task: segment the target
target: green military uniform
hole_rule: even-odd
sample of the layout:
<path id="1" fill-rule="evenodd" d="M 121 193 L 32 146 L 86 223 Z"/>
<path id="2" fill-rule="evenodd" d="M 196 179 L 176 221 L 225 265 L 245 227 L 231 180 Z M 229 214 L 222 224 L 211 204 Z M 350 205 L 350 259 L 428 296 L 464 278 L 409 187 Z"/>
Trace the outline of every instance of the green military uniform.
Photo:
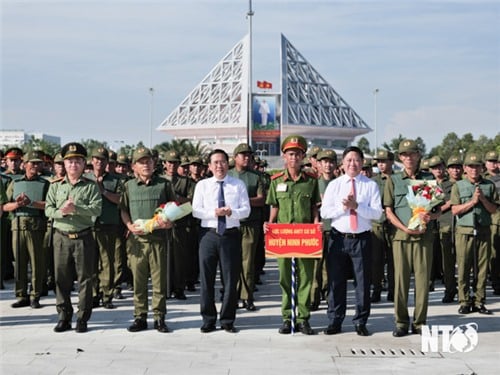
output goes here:
<path id="1" fill-rule="evenodd" d="M 67 324 L 71 322 L 73 311 L 71 296 L 75 274 L 79 285 L 79 294 L 77 318 L 77 331 L 84 332 L 92 311 L 92 278 L 94 271 L 96 252 L 95 241 L 92 235 L 92 230 L 95 218 L 101 214 L 102 200 L 99 190 L 94 182 L 81 176 L 73 185 L 67 176 L 51 183 L 46 199 L 45 215 L 53 219 L 54 235 L 53 241 L 56 290 L 56 306 L 60 322 L 66 322 L 63 326 L 59 325 L 54 329 L 58 332 L 68 329 Z M 62 150 L 63 159 L 78 158 L 85 159 L 86 151 L 84 147 L 77 143 L 71 143 L 64 146 Z M 69 199 L 74 202 L 75 212 L 64 216 L 61 209 Z M 79 330 L 80 321 L 85 323 L 85 329 Z"/>
<path id="2" fill-rule="evenodd" d="M 129 259 L 129 264 L 133 274 L 134 292 L 134 317 L 144 322 L 146 321 L 148 309 L 148 280 L 151 275 L 153 295 L 151 304 L 155 321 L 164 320 L 166 313 L 167 283 L 167 232 L 163 229 L 158 229 L 149 234 L 139 235 L 130 234 L 127 240 L 127 252 Z M 149 219 L 153 217 L 155 211 L 160 205 L 176 199 L 171 183 L 167 180 L 154 174 L 147 184 L 136 178 L 127 181 L 124 185 L 124 190 L 119 203 L 120 209 L 128 213 L 132 222 L 138 219 Z M 151 152 L 145 148 L 140 148 L 134 152 L 134 163 L 144 157 L 151 157 Z"/>
<path id="3" fill-rule="evenodd" d="M 192 224 L 192 215 L 187 215 L 176 222 L 171 232 L 171 245 L 168 250 L 169 264 L 167 296 L 173 295 L 176 299 L 186 299 L 184 292 L 186 286 L 187 276 L 187 268 L 190 261 L 188 251 L 190 231 L 189 229 Z M 178 153 L 173 151 L 167 151 L 164 157 L 167 162 L 175 163 L 175 170 L 173 175 L 166 174 L 162 176 L 171 182 L 173 188 L 176 196 L 176 200 L 180 202 L 191 201 L 194 193 L 195 184 L 188 177 L 179 175 L 177 169 L 181 160 Z"/>
<path id="4" fill-rule="evenodd" d="M 408 300 L 411 272 L 414 271 L 415 285 L 415 306 L 412 327 L 417 333 L 419 328 L 426 323 L 428 305 L 429 285 L 432 266 L 433 249 L 432 247 L 433 241 L 432 228 L 428 226 L 426 232 L 420 235 L 409 235 L 397 228 L 393 240 L 394 276 L 395 280 L 394 301 L 396 328 L 407 332 L 410 326 L 410 319 L 408 311 Z M 412 215 L 412 211 L 408 204 L 406 197 L 412 178 L 404 171 L 393 175 L 386 182 L 383 197 L 384 207 L 390 207 L 403 225 L 407 226 Z M 422 171 L 416 171 L 415 180 L 433 180 L 433 175 Z M 400 146 L 400 154 L 402 147 L 407 147 L 412 150 L 417 148 L 413 141 L 406 140 Z"/>
<path id="5" fill-rule="evenodd" d="M 460 305 L 464 307 L 469 306 L 473 303 L 476 307 L 480 308 L 485 303 L 486 295 L 486 287 L 488 267 L 491 251 L 491 214 L 486 210 L 482 204 L 476 204 L 472 209 L 467 212 L 456 217 L 456 243 L 458 279 L 458 295 Z M 459 181 L 453 186 L 451 193 L 451 205 L 458 205 L 466 203 L 470 201 L 477 186 L 482 190 L 483 194 L 490 202 L 494 202 L 497 206 L 500 202 L 494 183 L 489 180 L 483 178 L 475 185 L 467 179 Z M 470 291 L 470 271 L 473 266 L 474 260 L 474 251 L 476 251 L 477 257 L 477 266 L 476 285 L 472 285 L 475 291 L 474 301 L 471 300 Z M 465 162 L 467 165 L 467 156 Z"/>
<path id="6" fill-rule="evenodd" d="M 500 295 L 500 212 L 498 209 L 496 213 L 492 214 L 491 235 L 491 244 L 490 273 L 492 287 L 495 295 Z M 498 163 L 500 160 L 500 155 L 495 151 L 486 152 L 485 161 L 496 162 L 497 164 L 496 174 L 491 174 L 490 172 L 486 172 L 484 176 L 495 184 L 497 192 L 500 195 L 500 171 L 498 167 Z"/>
<path id="7" fill-rule="evenodd" d="M 20 207 L 15 210 L 12 222 L 12 239 L 18 276 L 15 288 L 15 294 L 18 302 L 28 301 L 28 263 L 30 264 L 31 270 L 31 299 L 33 307 L 37 306 L 43 289 L 46 271 L 46 265 L 43 242 L 47 226 L 47 221 L 42 209 L 37 209 L 31 206 Z M 29 179 L 25 176 L 11 182 L 7 190 L 7 196 L 9 201 L 14 202 L 18 196 L 24 193 L 31 201 L 44 202 L 49 188 L 49 182 L 38 176 Z M 29 156 L 33 153 L 29 153 L 25 156 L 32 162 L 40 162 L 42 161 Z"/>
<path id="8" fill-rule="evenodd" d="M 98 306 L 101 298 L 105 308 L 114 308 L 112 301 L 115 292 L 115 288 L 120 287 L 121 277 L 120 273 L 123 268 L 121 253 L 121 249 L 123 238 L 123 229 L 121 225 L 120 214 L 117 204 L 108 199 L 107 194 L 112 193 L 117 194 L 121 194 L 122 184 L 122 179 L 117 175 L 113 173 L 104 172 L 102 176 L 102 191 L 100 190 L 102 198 L 102 211 L 100 216 L 96 219 L 94 229 L 94 236 L 97 248 L 96 271 L 94 278 L 94 306 Z M 107 161 L 109 157 L 108 151 L 104 147 L 99 147 L 92 152 L 92 157 Z M 95 182 L 97 178 L 93 171 L 84 175 L 87 178 Z"/>
<path id="9" fill-rule="evenodd" d="M 271 176 L 271 183 L 266 202 L 266 204 L 279 208 L 277 219 L 277 223 L 313 223 L 312 210 L 312 205 L 318 205 L 321 201 L 317 179 L 313 176 L 304 172 L 301 173 L 300 178 L 294 181 L 290 176 L 287 170 Z M 298 308 L 297 323 L 301 323 L 309 320 L 310 314 L 310 296 L 313 278 L 314 278 L 314 258 L 299 258 L 296 260 L 297 270 L 297 304 Z M 282 292 L 282 317 L 284 321 L 290 321 L 292 304 L 291 299 L 292 295 L 291 290 L 291 258 L 278 258 L 278 264 L 280 273 L 279 280 Z"/>
<path id="10" fill-rule="evenodd" d="M 238 287 L 240 299 L 251 305 L 254 299 L 253 295 L 256 281 L 255 272 L 255 264 L 258 241 L 262 228 L 262 218 L 263 212 L 262 207 L 258 207 L 252 206 L 250 214 L 246 219 L 240 221 L 240 227 L 242 251 L 242 265 Z M 264 186 L 260 174 L 252 170 L 247 169 L 239 171 L 235 168 L 228 171 L 228 175 L 236 178 L 242 180 L 245 184 L 250 199 L 259 196 L 264 196 Z M 240 144 L 234 149 L 233 155 L 235 156 L 240 153 L 252 153 L 252 150 L 248 144 Z"/>
<path id="11" fill-rule="evenodd" d="M 2 250 L 0 252 L 0 289 L 4 289 L 3 280 L 3 271 L 4 265 L 3 260 L 4 256 L 3 251 L 3 238 L 5 235 L 2 228 L 0 228 L 0 246 L 2 246 Z M 4 185 L 3 180 L 4 179 L 0 178 L 0 218 L 3 217 L 2 211 L 1 208 L 2 205 L 7 202 L 7 198 Z"/>

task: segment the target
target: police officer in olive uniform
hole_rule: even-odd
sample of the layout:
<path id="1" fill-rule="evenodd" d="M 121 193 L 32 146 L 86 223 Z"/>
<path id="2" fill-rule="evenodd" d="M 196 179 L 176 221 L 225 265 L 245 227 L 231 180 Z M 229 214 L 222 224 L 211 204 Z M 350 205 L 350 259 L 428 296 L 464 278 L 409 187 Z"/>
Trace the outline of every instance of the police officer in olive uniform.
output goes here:
<path id="1" fill-rule="evenodd" d="M 452 187 L 451 197 L 452 213 L 456 218 L 456 241 L 458 280 L 458 294 L 460 306 L 459 314 L 467 314 L 471 312 L 478 312 L 482 314 L 492 314 L 485 306 L 487 274 L 491 251 L 491 215 L 497 211 L 500 199 L 493 182 L 481 176 L 482 160 L 480 154 L 471 152 L 465 156 L 464 167 L 467 176 Z M 474 298 L 471 298 L 470 287 L 470 271 L 473 267 L 475 285 L 471 285 L 474 291 Z"/>
<path id="2" fill-rule="evenodd" d="M 394 267 L 392 247 L 392 239 L 394 235 L 394 228 L 388 220 L 384 212 L 382 215 L 379 220 L 374 220 L 372 226 L 372 288 L 371 302 L 374 303 L 380 302 L 384 281 L 384 269 L 387 265 L 387 301 L 394 301 Z M 383 202 L 385 184 L 393 173 L 392 168 L 394 161 L 394 155 L 391 151 L 385 150 L 379 150 L 374 159 L 380 172 L 372 178 L 378 185 L 382 201 Z"/>
<path id="3" fill-rule="evenodd" d="M 262 230 L 262 223 L 263 207 L 265 203 L 264 188 L 263 182 L 259 174 L 253 170 L 250 160 L 253 153 L 252 149 L 247 143 L 241 143 L 234 148 L 233 157 L 235 164 L 235 168 L 229 171 L 228 175 L 242 180 L 246 186 L 250 202 L 251 211 L 248 217 L 240 221 L 241 244 L 242 250 L 242 267 L 238 287 L 240 295 L 239 297 L 243 302 L 243 307 L 250 311 L 255 311 L 256 309 L 254 302 L 255 274 L 255 264 L 258 239 Z"/>
<path id="4" fill-rule="evenodd" d="M 172 230 L 171 246 L 169 248 L 170 266 L 169 271 L 171 290 L 168 290 L 169 296 L 172 295 L 175 299 L 184 300 L 187 298 L 184 292 L 186 281 L 187 263 L 189 262 L 187 249 L 189 241 L 189 233 L 188 229 L 191 225 L 191 215 L 187 215 L 176 222 Z M 163 177 L 170 181 L 176 195 L 176 201 L 181 204 L 192 201 L 195 186 L 189 178 L 178 174 L 178 169 L 181 161 L 178 152 L 174 150 L 170 150 L 165 153 L 164 169 L 165 173 Z"/>
<path id="5" fill-rule="evenodd" d="M 328 281 L 326 265 L 326 257 L 328 249 L 328 241 L 330 236 L 331 226 L 331 219 L 322 218 L 321 220 L 323 224 L 323 254 L 321 259 L 314 259 L 314 278 L 311 290 L 311 299 L 310 310 L 314 311 L 318 310 L 321 300 L 322 299 L 326 299 L 326 295 L 328 291 Z M 334 171 L 337 166 L 337 156 L 334 150 L 326 149 L 319 152 L 316 157 L 321 173 L 318 179 L 318 185 L 321 198 L 323 199 L 324 194 L 329 183 L 335 179 Z"/>
<path id="6" fill-rule="evenodd" d="M 165 322 L 167 290 L 167 234 L 165 230 L 172 227 L 172 222 L 159 220 L 160 227 L 151 233 L 144 233 L 134 222 L 138 219 L 149 219 L 153 217 L 156 209 L 162 204 L 177 200 L 171 182 L 155 174 L 155 164 L 151 150 L 142 146 L 134 151 L 132 163 L 136 178 L 126 181 L 120 201 L 121 217 L 129 232 L 127 240 L 127 251 L 130 267 L 133 273 L 134 291 L 134 321 L 127 331 L 136 332 L 147 329 L 148 297 L 148 280 L 151 275 L 152 289 L 152 307 L 154 318 L 154 328 L 161 333 L 170 332 Z"/>
<path id="7" fill-rule="evenodd" d="M 25 164 L 25 175 L 11 182 L 7 189 L 7 196 L 10 202 L 4 205 L 4 211 L 11 211 L 14 216 L 12 223 L 12 240 L 15 251 L 15 256 L 17 272 L 15 291 L 17 302 L 13 303 L 12 307 L 16 308 L 30 305 L 30 298 L 28 298 L 28 263 L 31 265 L 31 308 L 41 308 L 39 300 L 42 292 L 46 267 L 43 241 L 46 230 L 46 218 L 44 214 L 45 200 L 49 186 L 49 182 L 38 175 L 38 167 L 43 161 L 36 152 L 32 151 L 24 155 L 23 159 Z"/>
<path id="8" fill-rule="evenodd" d="M 121 289 L 117 275 L 123 267 L 121 263 L 122 259 L 120 255 L 121 244 L 123 239 L 120 230 L 120 213 L 117 205 L 119 201 L 122 187 L 122 181 L 120 177 L 113 172 L 107 172 L 109 153 L 107 149 L 103 147 L 98 147 L 93 150 L 91 155 L 92 159 L 93 171 L 85 175 L 85 177 L 95 182 L 102 197 L 102 211 L 100 216 L 96 220 L 94 231 L 97 246 L 96 273 L 94 277 L 94 291 L 93 308 L 98 307 L 102 298 L 102 306 L 106 309 L 111 309 L 115 308 L 112 302 L 115 292 Z"/>
<path id="9" fill-rule="evenodd" d="M 494 295 L 500 295 L 500 211 L 498 211 L 492 215 L 491 234 L 492 249 L 490 263 L 490 277 Z M 499 153 L 495 151 L 488 151 L 485 156 L 485 162 L 486 170 L 484 177 L 494 182 L 497 191 L 500 195 L 500 172 Z"/>
<path id="10" fill-rule="evenodd" d="M 59 321 L 53 331 L 58 332 L 63 332 L 71 329 L 71 323 L 73 312 L 71 300 L 71 294 L 75 274 L 79 285 L 78 305 L 76 331 L 81 333 L 87 331 L 87 321 L 91 318 L 92 308 L 93 276 L 95 269 L 96 246 L 92 231 L 95 217 L 101 216 L 102 200 L 101 194 L 96 184 L 83 176 L 87 154 L 85 147 L 78 143 L 72 142 L 63 146 L 61 153 L 64 160 L 66 176 L 51 183 L 46 199 L 45 213 L 47 217 L 53 219 L 54 235 L 53 241 L 56 291 L 56 306 L 59 317 Z"/>
<path id="11" fill-rule="evenodd" d="M 429 167 L 436 180 L 438 185 L 443 191 L 445 195 L 445 202 L 441 207 L 441 215 L 437 220 L 439 236 L 438 238 L 440 247 L 441 257 L 441 264 L 437 264 L 436 267 L 442 266 L 443 277 L 445 286 L 444 296 L 441 301 L 444 303 L 452 303 L 457 293 L 457 287 L 455 275 L 455 251 L 452 240 L 452 219 L 450 199 L 451 190 L 454 183 L 446 176 L 444 161 L 440 156 L 434 156 L 429 161 Z"/>
<path id="12" fill-rule="evenodd" d="M 271 205 L 269 223 L 319 223 L 319 212 L 318 207 L 321 202 L 321 198 L 316 177 L 301 170 L 302 163 L 307 149 L 307 143 L 303 136 L 297 135 L 290 135 L 283 140 L 281 147 L 286 166 L 285 170 L 272 176 L 270 189 L 265 203 Z M 298 258 L 296 262 L 297 268 L 297 301 L 298 311 L 296 325 L 297 330 L 307 335 L 311 335 L 315 333 L 309 324 L 310 312 L 310 296 L 314 272 L 314 258 Z M 292 304 L 291 265 L 291 258 L 278 258 L 279 280 L 282 292 L 282 313 L 283 323 L 278 332 L 285 335 L 291 333 L 291 308 Z M 264 222 L 264 234 L 268 229 L 268 225 Z"/>
<path id="13" fill-rule="evenodd" d="M 14 278 L 14 270 L 13 263 L 14 259 L 13 252 L 13 248 L 11 232 L 11 220 L 14 218 L 9 214 L 4 214 L 1 220 L 2 241 L 0 250 L 2 254 L 1 258 L 2 262 L 1 266 L 2 270 L 3 279 L 8 280 Z M 23 176 L 21 168 L 23 153 L 21 149 L 13 146 L 5 151 L 4 159 L 6 164 L 6 170 L 0 175 L 3 182 L 6 190 L 11 180 L 14 180 Z"/>
<path id="14" fill-rule="evenodd" d="M 422 325 L 426 324 L 429 291 L 430 275 L 432 267 L 433 234 L 429 225 L 424 230 L 412 230 L 407 227 L 413 211 L 409 206 L 406 197 L 411 180 L 433 180 L 433 175 L 419 170 L 419 163 L 421 155 L 415 140 L 404 139 L 399 145 L 399 158 L 405 167 L 401 173 L 393 174 L 386 182 L 384 190 L 384 204 L 388 220 L 397 228 L 393 240 L 394 275 L 395 279 L 395 290 L 394 301 L 396 326 L 393 332 L 393 337 L 401 337 L 407 335 L 411 323 L 412 333 L 420 334 Z M 415 276 L 415 305 L 413 322 L 410 322 L 408 310 L 408 297 L 410 285 L 410 280 L 412 268 Z M 438 217 L 439 213 L 427 213 L 421 217 L 426 223 Z"/>
<path id="15" fill-rule="evenodd" d="M 0 177 L 0 219 L 2 218 L 3 214 L 3 204 L 7 202 L 7 198 L 4 185 L 2 180 Z M 3 275 L 2 268 L 4 267 L 0 267 L 0 289 L 4 289 L 3 279 Z M 1 230 L 0 229 L 0 244 L 4 244 L 1 241 L 2 241 L 3 234 Z M 1 252 L 0 254 L 0 265 L 3 263 L 2 258 L 3 254 Z"/>

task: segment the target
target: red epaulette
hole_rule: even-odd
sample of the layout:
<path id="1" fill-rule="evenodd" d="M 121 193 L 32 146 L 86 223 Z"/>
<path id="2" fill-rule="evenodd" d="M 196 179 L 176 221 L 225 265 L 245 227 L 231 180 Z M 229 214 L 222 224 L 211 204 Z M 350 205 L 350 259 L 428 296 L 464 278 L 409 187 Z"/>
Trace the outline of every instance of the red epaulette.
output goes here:
<path id="1" fill-rule="evenodd" d="M 285 173 L 286 172 L 283 171 L 279 172 L 275 174 L 272 177 L 271 175 L 271 180 L 274 180 L 284 175 Z"/>

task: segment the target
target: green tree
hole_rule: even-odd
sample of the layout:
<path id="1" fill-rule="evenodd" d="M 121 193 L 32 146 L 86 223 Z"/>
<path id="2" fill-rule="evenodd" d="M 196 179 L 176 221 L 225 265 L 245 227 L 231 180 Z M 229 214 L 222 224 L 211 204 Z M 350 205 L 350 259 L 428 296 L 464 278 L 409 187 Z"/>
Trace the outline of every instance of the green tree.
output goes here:
<path id="1" fill-rule="evenodd" d="M 368 139 L 364 137 L 362 137 L 358 140 L 357 145 L 357 147 L 361 149 L 363 153 L 367 154 L 371 154 L 370 145 Z"/>
<path id="2" fill-rule="evenodd" d="M 47 155 L 53 156 L 61 150 L 61 146 L 55 143 L 50 142 L 42 139 L 31 136 L 29 140 L 23 144 L 22 148 L 24 153 L 34 150 L 40 150 L 44 151 Z"/>

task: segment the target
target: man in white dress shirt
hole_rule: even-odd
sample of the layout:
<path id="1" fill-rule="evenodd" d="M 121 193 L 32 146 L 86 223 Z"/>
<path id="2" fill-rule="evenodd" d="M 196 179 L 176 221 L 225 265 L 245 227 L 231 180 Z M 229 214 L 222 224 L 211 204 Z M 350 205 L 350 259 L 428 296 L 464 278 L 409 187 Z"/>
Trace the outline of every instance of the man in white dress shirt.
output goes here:
<path id="1" fill-rule="evenodd" d="M 327 270 L 329 283 L 328 306 L 327 315 L 329 319 L 329 325 L 323 332 L 328 335 L 340 333 L 342 324 L 346 313 L 346 297 L 348 270 L 352 264 L 355 282 L 356 311 L 353 320 L 357 334 L 361 336 L 369 335 L 366 325 L 370 312 L 371 254 L 371 235 L 372 221 L 380 218 L 382 211 L 379 188 L 375 182 L 360 173 L 363 166 L 363 153 L 358 147 L 350 146 L 344 150 L 342 163 L 345 170 L 345 174 L 332 181 L 328 186 L 324 195 L 321 208 L 321 218 L 331 218 L 331 232 L 329 242 L 327 258 Z"/>
<path id="2" fill-rule="evenodd" d="M 192 204 L 194 217 L 201 220 L 199 252 L 200 276 L 201 285 L 200 290 L 200 312 L 204 322 L 200 329 L 204 334 L 216 330 L 217 311 L 215 304 L 214 287 L 217 269 L 219 263 L 225 291 L 220 312 L 221 328 L 228 332 L 235 332 L 234 323 L 238 301 L 237 285 L 241 268 L 241 241 L 239 229 L 241 219 L 248 217 L 250 213 L 250 205 L 247 190 L 243 181 L 227 175 L 229 166 L 228 162 L 229 158 L 225 151 L 217 149 L 209 154 L 209 168 L 213 176 L 198 182 L 195 188 Z"/>

